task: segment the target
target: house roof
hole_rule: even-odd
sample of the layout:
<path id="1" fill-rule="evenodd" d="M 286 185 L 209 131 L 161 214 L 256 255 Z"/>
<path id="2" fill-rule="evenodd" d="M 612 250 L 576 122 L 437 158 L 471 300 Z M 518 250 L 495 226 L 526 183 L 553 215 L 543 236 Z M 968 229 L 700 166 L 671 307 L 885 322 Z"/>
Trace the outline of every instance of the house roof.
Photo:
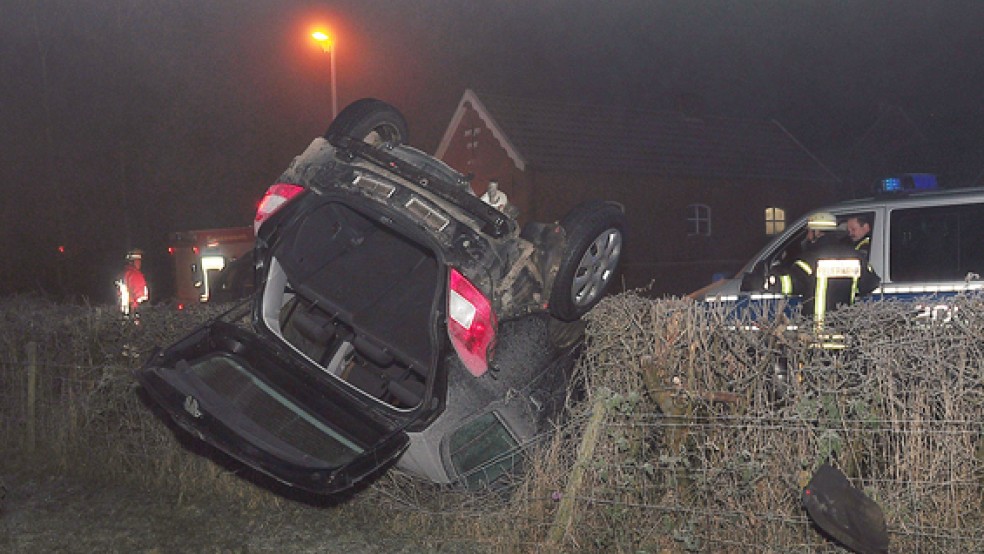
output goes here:
<path id="1" fill-rule="evenodd" d="M 754 178 L 830 182 L 838 180 L 832 173 L 776 121 L 706 116 L 694 117 L 673 111 L 656 111 L 609 106 L 567 104 L 500 96 L 478 95 L 469 88 L 464 94 L 436 153 L 438 158 L 444 155 L 468 107 L 472 107 L 521 170 L 531 166 L 541 170 L 583 171 L 725 178 Z"/>

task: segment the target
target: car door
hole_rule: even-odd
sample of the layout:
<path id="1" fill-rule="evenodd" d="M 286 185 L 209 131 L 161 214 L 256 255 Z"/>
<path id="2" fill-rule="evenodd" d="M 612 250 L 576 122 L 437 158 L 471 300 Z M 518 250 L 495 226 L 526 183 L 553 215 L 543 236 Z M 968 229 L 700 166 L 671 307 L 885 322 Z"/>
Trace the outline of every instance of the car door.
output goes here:
<path id="1" fill-rule="evenodd" d="M 342 388 L 334 386 L 284 351 L 277 343 L 221 318 L 212 321 L 166 349 L 157 351 L 135 375 L 145 391 L 179 426 L 244 463 L 289 485 L 320 494 L 336 493 L 352 487 L 367 477 L 387 467 L 407 448 L 408 438 L 403 429 L 407 421 L 383 417 Z"/>
<path id="2" fill-rule="evenodd" d="M 889 212 L 887 220 L 886 277 L 882 287 L 883 293 L 894 298 L 906 298 L 930 295 L 948 296 L 961 292 L 984 289 L 984 251 L 979 247 L 984 238 L 984 202 L 971 202 L 958 198 L 947 202 L 935 201 L 920 205 L 913 203 L 896 207 Z"/>

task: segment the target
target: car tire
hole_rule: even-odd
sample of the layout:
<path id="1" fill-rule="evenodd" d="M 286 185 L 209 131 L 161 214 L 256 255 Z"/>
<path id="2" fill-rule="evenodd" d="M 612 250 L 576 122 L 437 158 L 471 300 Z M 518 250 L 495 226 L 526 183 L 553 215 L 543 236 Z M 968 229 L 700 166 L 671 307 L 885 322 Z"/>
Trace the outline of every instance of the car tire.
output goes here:
<path id="1" fill-rule="evenodd" d="M 576 206 L 560 221 L 566 235 L 565 249 L 550 294 L 549 313 L 562 321 L 573 321 L 579 319 L 599 302 L 611 284 L 617 269 L 621 254 L 625 230 L 625 215 L 621 206 L 613 202 L 589 201 Z"/>
<path id="2" fill-rule="evenodd" d="M 549 317 L 548 322 L 548 337 L 551 345 L 559 349 L 565 349 L 569 348 L 583 338 L 585 334 L 586 324 L 583 320 L 567 321 L 562 321 L 554 317 Z"/>
<path id="3" fill-rule="evenodd" d="M 404 117 L 395 107 L 381 100 L 370 98 L 363 98 L 350 104 L 341 111 L 330 124 L 324 136 L 331 143 L 337 145 L 344 136 L 365 142 L 376 147 L 382 143 L 403 144 L 408 141 L 408 126 Z"/>

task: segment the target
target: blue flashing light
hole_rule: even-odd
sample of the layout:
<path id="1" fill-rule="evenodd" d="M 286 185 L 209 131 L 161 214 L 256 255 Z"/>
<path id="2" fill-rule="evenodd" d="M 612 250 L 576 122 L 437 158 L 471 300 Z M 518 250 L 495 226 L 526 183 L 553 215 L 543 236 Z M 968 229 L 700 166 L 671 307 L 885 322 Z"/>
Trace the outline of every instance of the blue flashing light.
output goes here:
<path id="1" fill-rule="evenodd" d="M 897 192 L 902 190 L 902 186 L 901 179 L 894 177 L 890 178 L 886 178 L 882 180 L 882 192 Z"/>
<path id="2" fill-rule="evenodd" d="M 919 190 L 933 190 L 938 188 L 937 183 L 936 176 L 932 174 L 912 174 L 911 176 L 913 181 L 914 189 Z"/>
<path id="3" fill-rule="evenodd" d="M 937 177 L 933 174 L 925 173 L 909 173 L 896 177 L 889 177 L 881 180 L 880 191 L 884 193 L 898 193 L 906 191 L 919 191 L 934 190 L 938 189 Z"/>

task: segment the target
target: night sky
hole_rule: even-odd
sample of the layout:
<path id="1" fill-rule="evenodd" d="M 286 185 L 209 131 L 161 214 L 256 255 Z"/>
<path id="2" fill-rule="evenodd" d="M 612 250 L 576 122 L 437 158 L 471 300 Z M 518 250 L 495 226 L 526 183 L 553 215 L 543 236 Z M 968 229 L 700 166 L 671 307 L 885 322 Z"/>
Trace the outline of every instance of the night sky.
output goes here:
<path id="1" fill-rule="evenodd" d="M 167 284 L 166 234 L 171 231 L 250 224 L 255 202 L 298 152 L 326 128 L 332 115 L 328 58 L 309 36 L 319 22 L 336 38 L 339 106 L 368 95 L 392 102 L 408 116 L 412 144 L 433 152 L 465 88 L 484 93 L 570 102 L 672 109 L 681 94 L 700 95 L 711 114 L 776 119 L 820 158 L 848 149 L 874 120 L 881 105 L 901 107 L 928 136 L 980 143 L 984 92 L 984 3 L 976 0 L 730 1 L 529 0 L 525 1 L 375 0 L 316 2 L 240 0 L 3 0 L 0 15 L 0 211 L 5 227 L 0 239 L 0 294 L 38 290 L 56 297 L 87 297 L 97 303 L 112 299 L 112 281 L 129 246 L 148 250 L 146 270 L 162 301 Z"/>

